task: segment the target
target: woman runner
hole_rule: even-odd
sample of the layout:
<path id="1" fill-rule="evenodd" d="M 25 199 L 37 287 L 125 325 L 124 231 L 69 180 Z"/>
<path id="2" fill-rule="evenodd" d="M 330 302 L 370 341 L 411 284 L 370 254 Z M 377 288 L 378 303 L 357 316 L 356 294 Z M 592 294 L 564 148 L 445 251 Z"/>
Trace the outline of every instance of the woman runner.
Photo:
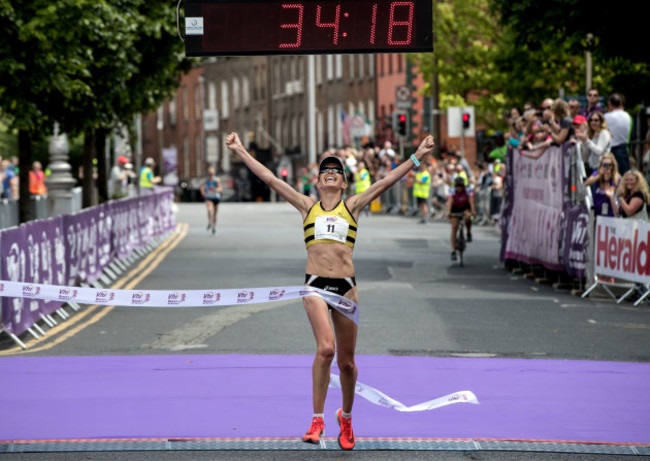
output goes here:
<path id="1" fill-rule="evenodd" d="M 307 259 L 305 284 L 335 293 L 358 303 L 358 294 L 352 257 L 357 231 L 357 221 L 362 210 L 422 161 L 423 157 L 433 151 L 434 141 L 432 136 L 427 136 L 409 160 L 402 163 L 363 192 L 343 199 L 343 194 L 347 186 L 343 163 L 338 157 L 326 157 L 320 163 L 317 186 L 320 202 L 298 192 L 250 155 L 243 146 L 237 134 L 232 133 L 226 137 L 226 146 L 240 157 L 250 170 L 300 212 L 303 222 Z M 312 368 L 313 416 L 311 425 L 302 438 L 307 443 L 319 443 L 325 426 L 323 413 L 330 377 L 330 366 L 336 352 L 342 391 L 342 407 L 336 413 L 336 419 L 340 429 L 338 440 L 340 447 L 345 450 L 354 449 L 355 441 L 351 423 L 351 416 L 357 376 L 357 367 L 354 359 L 357 334 L 357 324 L 334 309 L 330 310 L 324 300 L 315 296 L 303 297 L 303 303 L 315 337 L 317 349 Z"/>

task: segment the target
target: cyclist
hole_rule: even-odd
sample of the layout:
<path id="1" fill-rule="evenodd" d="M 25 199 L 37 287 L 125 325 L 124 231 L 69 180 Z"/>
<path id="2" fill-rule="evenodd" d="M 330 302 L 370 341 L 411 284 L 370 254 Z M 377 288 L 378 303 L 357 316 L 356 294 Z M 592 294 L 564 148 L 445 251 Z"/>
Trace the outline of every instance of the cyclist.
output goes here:
<path id="1" fill-rule="evenodd" d="M 466 186 L 466 180 L 462 175 L 457 175 L 454 179 L 454 187 L 450 192 L 447 202 L 447 215 L 451 223 L 451 261 L 457 261 L 456 244 L 456 237 L 461 215 L 463 217 L 467 231 L 467 242 L 472 242 L 471 225 L 471 216 L 476 214 L 473 188 Z"/>

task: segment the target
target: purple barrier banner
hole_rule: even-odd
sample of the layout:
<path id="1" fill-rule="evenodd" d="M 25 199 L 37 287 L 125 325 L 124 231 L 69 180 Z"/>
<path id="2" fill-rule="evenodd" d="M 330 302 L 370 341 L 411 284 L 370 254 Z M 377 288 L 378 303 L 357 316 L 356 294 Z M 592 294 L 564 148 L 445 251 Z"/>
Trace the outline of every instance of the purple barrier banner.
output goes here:
<path id="1" fill-rule="evenodd" d="M 563 270 L 559 260 L 559 246 L 564 190 L 563 192 L 564 172 L 562 147 L 552 145 L 539 159 L 526 158 L 514 150 L 512 165 L 514 200 L 505 254 L 506 258 L 519 260 L 528 263 L 538 263 L 551 270 Z"/>
<path id="2" fill-rule="evenodd" d="M 98 240 L 97 223 L 99 219 L 99 213 L 98 206 L 84 211 L 75 215 L 67 215 L 63 216 L 63 223 L 64 233 L 66 237 L 66 254 L 68 258 L 68 262 L 67 286 L 76 286 L 82 282 L 93 283 L 101 274 L 98 270 Z"/>
<path id="3" fill-rule="evenodd" d="M 46 220 L 30 222 L 13 229 L 0 232 L 0 276 L 3 281 L 28 282 L 24 290 L 24 298 L 1 297 L 1 327 L 8 332 L 19 335 L 40 319 L 41 314 L 50 314 L 59 308 L 67 298 L 65 293 L 60 293 L 58 299 L 63 302 L 39 300 L 29 291 L 33 284 L 55 285 L 70 287 L 79 286 L 82 282 L 90 284 L 97 280 L 111 261 L 130 256 L 134 249 L 146 247 L 154 237 L 159 237 L 172 230 L 176 224 L 173 209 L 173 189 L 161 188 L 153 195 L 109 202 L 83 211 L 75 215 L 66 215 Z"/>
<path id="4" fill-rule="evenodd" d="M 586 270 L 588 246 L 588 234 L 589 210 L 585 205 L 580 205 L 572 206 L 566 203 L 563 213 L 563 219 L 562 219 L 564 230 L 562 242 L 562 262 L 567 274 L 573 277 L 580 278 L 586 277 Z"/>
<path id="5" fill-rule="evenodd" d="M 29 222 L 23 226 L 24 237 L 26 246 L 26 269 L 25 280 L 31 283 L 51 285 L 55 283 L 55 246 L 56 230 L 60 220 L 47 219 L 45 220 Z M 45 302 L 37 299 L 33 299 L 28 302 L 30 311 L 37 311 L 43 314 L 48 315 L 60 308 L 61 303 L 50 301 Z"/>
<path id="6" fill-rule="evenodd" d="M 515 199 L 514 195 L 513 176 L 511 173 L 513 166 L 514 149 L 510 146 L 507 151 L 506 160 L 506 176 L 504 180 L 504 191 L 501 209 L 499 225 L 501 232 L 500 261 L 506 261 L 506 247 L 511 230 L 511 218 Z"/>
<path id="7" fill-rule="evenodd" d="M 111 220 L 111 239 L 114 256 L 119 259 L 123 259 L 129 256 L 132 252 L 134 248 L 132 239 L 135 235 L 135 230 L 137 230 L 137 210 L 133 209 L 132 202 L 138 198 L 110 201 L 109 203 Z"/>
<path id="8" fill-rule="evenodd" d="M 2 258 L 2 279 L 9 281 L 21 281 L 30 282 L 27 276 L 27 270 L 26 263 L 27 257 L 25 233 L 25 227 L 20 227 L 2 231 L 2 237 L 0 241 Z M 29 305 L 29 297 L 21 298 L 2 298 L 2 324 L 4 329 L 11 333 L 20 334 L 40 319 L 37 310 L 32 310 Z M 25 294 L 29 294 L 30 290 L 29 285 L 23 289 Z"/>
<path id="9" fill-rule="evenodd" d="M 156 213 L 156 219 L 154 223 L 154 236 L 159 237 L 167 232 L 175 226 L 175 217 L 173 209 L 174 197 L 173 188 L 168 187 L 164 188 L 156 188 L 157 192 L 160 189 L 160 193 L 156 193 L 154 196 L 156 203 L 155 207 Z"/>

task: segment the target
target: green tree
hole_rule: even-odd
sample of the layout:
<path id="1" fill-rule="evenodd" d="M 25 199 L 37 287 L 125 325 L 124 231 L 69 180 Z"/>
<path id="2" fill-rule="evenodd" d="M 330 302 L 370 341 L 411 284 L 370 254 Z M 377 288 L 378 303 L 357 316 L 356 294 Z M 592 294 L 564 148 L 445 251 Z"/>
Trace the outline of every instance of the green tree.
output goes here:
<path id="1" fill-rule="evenodd" d="M 491 0 L 492 9 L 499 18 L 509 46 L 502 48 L 498 62 L 499 68 L 509 73 L 516 72 L 520 78 L 518 87 L 509 87 L 507 95 L 521 99 L 526 85 L 538 91 L 538 100 L 543 91 L 557 93 L 558 88 L 581 94 L 585 93 L 585 50 L 590 49 L 593 55 L 593 84 L 603 94 L 615 91 L 625 93 L 629 107 L 643 102 L 650 84 L 650 51 L 647 46 L 647 18 L 640 10 L 638 5 L 600 0 L 553 0 L 545 2 L 522 0 L 515 2 L 504 0 Z M 531 73 L 540 73 L 536 78 Z M 588 40 L 588 33 L 593 37 Z"/>
<path id="2" fill-rule="evenodd" d="M 104 0 L 35 0 L 31 2 L 0 0 L 0 75 L 4 76 L 0 89 L 1 117 L 10 130 L 18 133 L 21 191 L 20 222 L 29 220 L 28 172 L 31 165 L 32 140 L 48 135 L 55 120 L 59 122 L 63 130 L 73 135 L 81 132 L 98 141 L 100 151 L 105 132 L 119 122 L 131 121 L 133 114 L 155 108 L 175 88 L 180 72 L 191 64 L 182 58 L 182 42 L 176 38 L 174 9 L 168 2 L 139 0 L 108 1 Z M 92 189 L 92 162 L 94 141 L 88 140 L 84 144 L 86 191 Z M 89 205 L 85 191 L 84 204 Z"/>
<path id="3" fill-rule="evenodd" d="M 495 126 L 498 121 L 498 115 L 503 109 L 505 102 L 502 88 L 504 79 L 495 65 L 495 59 L 500 38 L 500 32 L 497 21 L 489 10 L 488 0 L 435 0 L 434 5 L 434 28 L 435 40 L 433 53 L 420 53 L 413 56 L 417 63 L 425 81 L 428 82 L 421 91 L 423 95 L 431 95 L 432 74 L 437 74 L 439 81 L 439 107 L 442 111 L 451 106 L 474 105 L 478 119 L 489 126 Z"/>

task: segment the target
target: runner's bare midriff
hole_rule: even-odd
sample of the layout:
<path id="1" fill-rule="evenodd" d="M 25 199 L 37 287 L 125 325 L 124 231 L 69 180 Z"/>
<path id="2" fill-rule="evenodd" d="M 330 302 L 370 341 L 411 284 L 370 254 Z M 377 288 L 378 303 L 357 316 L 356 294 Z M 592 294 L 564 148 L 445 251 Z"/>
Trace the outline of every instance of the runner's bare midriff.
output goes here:
<path id="1" fill-rule="evenodd" d="M 338 278 L 351 277 L 355 275 L 352 260 L 352 248 L 343 244 L 333 242 L 331 243 L 317 243 L 310 245 L 307 249 L 307 262 L 306 273 L 325 277 Z"/>

